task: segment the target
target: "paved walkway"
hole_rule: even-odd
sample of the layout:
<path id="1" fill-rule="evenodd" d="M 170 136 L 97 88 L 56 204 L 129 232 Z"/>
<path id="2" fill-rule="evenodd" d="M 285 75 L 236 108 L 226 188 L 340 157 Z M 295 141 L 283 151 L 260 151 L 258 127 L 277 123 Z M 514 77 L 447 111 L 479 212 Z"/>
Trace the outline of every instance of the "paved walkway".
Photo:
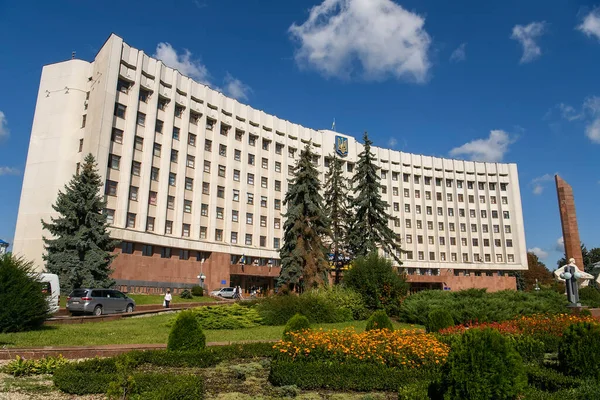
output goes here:
<path id="1" fill-rule="evenodd" d="M 0 349 L 0 360 L 11 360 L 19 356 L 26 359 L 38 359 L 48 356 L 52 356 L 56 357 L 60 355 L 68 359 L 72 359 L 91 358 L 96 356 L 103 357 L 108 357 L 136 350 L 155 350 L 166 349 L 166 344 L 117 344 L 113 345 L 78 346 L 68 347 L 52 347 L 30 348 L 18 348 Z M 222 346 L 234 344 L 268 342 L 275 342 L 278 340 L 249 340 L 232 342 L 227 341 L 219 342 L 208 342 L 205 346 Z"/>

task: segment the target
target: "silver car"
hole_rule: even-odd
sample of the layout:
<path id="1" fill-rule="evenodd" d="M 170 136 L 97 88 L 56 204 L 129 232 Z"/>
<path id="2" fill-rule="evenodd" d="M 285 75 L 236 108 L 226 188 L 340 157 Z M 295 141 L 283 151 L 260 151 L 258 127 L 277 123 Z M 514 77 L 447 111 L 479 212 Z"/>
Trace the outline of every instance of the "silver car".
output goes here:
<path id="1" fill-rule="evenodd" d="M 234 288 L 232 287 L 223 287 L 223 288 L 211 292 L 210 294 L 213 296 L 217 296 L 225 298 L 230 298 L 231 300 L 234 296 Z"/>
<path id="2" fill-rule="evenodd" d="M 128 312 L 133 312 L 135 308 L 135 301 L 127 296 L 123 293 L 117 290 L 109 289 L 75 289 L 67 298 L 66 308 L 72 315 L 91 314 L 98 316 L 105 314 Z"/>

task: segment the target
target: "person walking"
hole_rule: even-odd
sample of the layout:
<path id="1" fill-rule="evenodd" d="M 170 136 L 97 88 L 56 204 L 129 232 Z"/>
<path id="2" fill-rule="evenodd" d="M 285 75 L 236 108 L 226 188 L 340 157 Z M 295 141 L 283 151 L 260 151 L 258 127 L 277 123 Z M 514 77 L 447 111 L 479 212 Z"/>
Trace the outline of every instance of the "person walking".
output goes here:
<path id="1" fill-rule="evenodd" d="M 171 296 L 170 290 L 167 290 L 167 292 L 164 297 L 164 304 L 163 304 L 165 308 L 169 308 L 170 303 L 172 299 L 172 294 Z"/>

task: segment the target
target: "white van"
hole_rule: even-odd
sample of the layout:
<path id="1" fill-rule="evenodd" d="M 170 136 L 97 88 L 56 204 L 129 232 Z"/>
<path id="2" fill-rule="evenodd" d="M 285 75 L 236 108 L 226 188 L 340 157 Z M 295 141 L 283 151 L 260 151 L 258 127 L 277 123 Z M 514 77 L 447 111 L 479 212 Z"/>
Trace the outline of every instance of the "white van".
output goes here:
<path id="1" fill-rule="evenodd" d="M 55 313 L 59 310 L 60 304 L 60 288 L 59 279 L 57 275 L 48 273 L 40 273 L 40 280 L 42 283 L 42 292 L 47 295 L 47 300 L 50 307 L 50 312 Z"/>

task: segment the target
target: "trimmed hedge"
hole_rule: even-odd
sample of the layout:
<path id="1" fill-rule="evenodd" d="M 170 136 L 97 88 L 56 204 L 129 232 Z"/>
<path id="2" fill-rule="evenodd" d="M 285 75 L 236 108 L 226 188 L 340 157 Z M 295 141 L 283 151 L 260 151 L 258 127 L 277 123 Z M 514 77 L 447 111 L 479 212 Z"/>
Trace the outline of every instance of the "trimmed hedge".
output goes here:
<path id="1" fill-rule="evenodd" d="M 570 389 L 578 387 L 582 384 L 583 380 L 564 375 L 553 369 L 544 367 L 537 365 L 527 365 L 525 369 L 527 376 L 529 386 L 533 387 L 545 392 L 557 392 L 566 389 Z"/>
<path id="2" fill-rule="evenodd" d="M 317 389 L 324 388 L 330 390 L 339 390 L 372 391 L 377 390 L 396 391 L 402 386 L 424 380 L 428 381 L 436 377 L 437 373 L 430 371 L 391 368 L 383 365 L 371 364 L 361 364 L 353 363 L 343 364 L 327 362 L 306 362 L 272 361 L 269 381 L 275 386 L 283 386 L 294 385 L 303 389 Z"/>
<path id="3" fill-rule="evenodd" d="M 201 297 L 202 295 L 203 297 L 204 291 L 203 287 L 196 285 L 191 288 L 191 292 L 192 296 L 197 297 Z"/>

